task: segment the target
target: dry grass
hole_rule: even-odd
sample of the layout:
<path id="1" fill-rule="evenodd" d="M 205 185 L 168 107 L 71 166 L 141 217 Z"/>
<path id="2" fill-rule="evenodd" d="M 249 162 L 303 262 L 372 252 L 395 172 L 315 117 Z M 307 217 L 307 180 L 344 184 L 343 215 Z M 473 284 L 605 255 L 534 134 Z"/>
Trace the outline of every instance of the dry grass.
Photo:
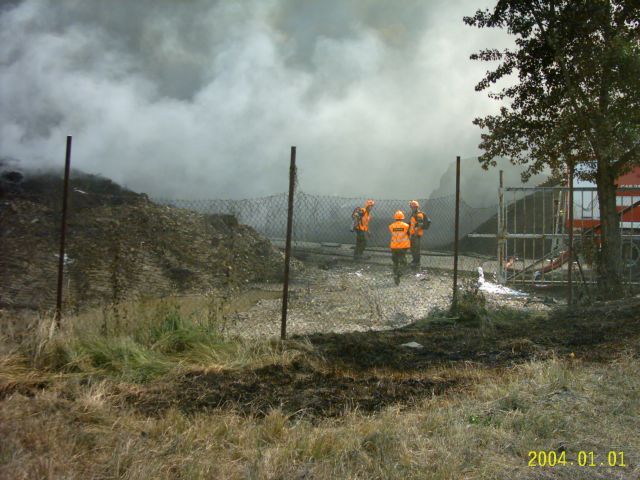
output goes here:
<path id="1" fill-rule="evenodd" d="M 6 331 L 0 337 L 3 369 L 0 373 L 0 380 L 4 386 L 14 377 L 22 379 L 26 372 L 39 378 L 64 375 L 89 375 L 100 378 L 107 377 L 133 382 L 146 382 L 165 375 L 180 372 L 196 366 L 200 369 L 226 369 L 256 367 L 274 363 L 288 363 L 302 351 L 309 350 L 310 346 L 302 342 L 289 342 L 287 349 L 278 342 L 224 337 L 224 318 L 206 304 L 186 315 L 175 298 L 160 302 L 152 301 L 126 304 L 73 317 L 66 317 L 61 330 L 56 330 L 52 317 L 44 316 L 30 326 L 27 332 Z M 220 307 L 214 304 L 216 311 Z"/>
<path id="2" fill-rule="evenodd" d="M 226 409 L 203 410 L 188 415 L 173 407 L 153 416 L 144 415 L 122 400 L 128 394 L 165 382 L 190 369 L 239 369 L 258 365 L 289 364 L 296 358 L 319 360 L 308 343 L 283 347 L 275 342 L 251 342 L 221 340 L 214 329 L 174 318 L 165 324 L 170 315 L 160 314 L 145 324 L 144 335 L 136 328 L 122 327 L 121 331 L 102 334 L 95 330 L 51 334 L 46 323 L 23 344 L 4 349 L 0 367 L 0 478 L 22 479 L 45 478 L 208 479 L 212 478 L 289 479 L 362 478 L 437 479 L 563 479 L 638 478 L 640 471 L 640 373 L 638 340 L 629 339 L 608 363 L 589 362 L 570 355 L 525 362 L 510 369 L 493 369 L 471 364 L 440 365 L 420 374 L 424 376 L 456 376 L 474 380 L 472 385 L 445 394 L 424 398 L 407 408 L 394 404 L 371 416 L 350 408 L 338 417 L 312 420 L 275 409 L 260 417 L 241 415 Z M 599 463 L 610 450 L 625 451 L 626 468 L 564 466 L 532 468 L 527 466 L 529 450 L 555 450 L 565 448 L 568 460 L 577 461 L 578 451 L 593 451 Z"/>

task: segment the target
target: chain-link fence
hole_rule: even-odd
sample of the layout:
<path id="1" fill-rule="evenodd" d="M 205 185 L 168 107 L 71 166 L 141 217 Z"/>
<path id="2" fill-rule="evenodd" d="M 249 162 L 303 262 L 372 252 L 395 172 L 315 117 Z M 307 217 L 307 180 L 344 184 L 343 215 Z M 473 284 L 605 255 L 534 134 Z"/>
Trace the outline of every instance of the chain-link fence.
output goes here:
<path id="1" fill-rule="evenodd" d="M 367 199 L 343 197 L 311 195 L 299 191 L 294 198 L 294 236 L 296 242 L 321 243 L 337 243 L 350 244 L 354 242 L 351 215 L 355 207 L 363 206 Z M 269 239 L 282 239 L 286 230 L 287 212 L 287 194 L 252 199 L 234 200 L 179 200 L 159 198 L 154 200 L 160 203 L 203 213 L 229 214 L 236 216 L 239 222 L 251 226 Z M 423 241 L 425 248 L 440 251 L 451 250 L 454 238 L 455 196 L 450 196 L 432 199 L 418 199 L 424 212 L 433 221 Z M 372 212 L 369 228 L 371 235 L 367 243 L 373 247 L 387 247 L 389 242 L 388 225 L 393 222 L 393 214 L 398 210 L 404 210 L 408 219 L 409 215 L 408 199 L 398 200 L 384 200 L 377 200 Z M 463 202 L 461 206 L 461 236 L 468 234 L 497 213 L 497 206 L 482 208 L 473 208 Z"/>
<path id="2" fill-rule="evenodd" d="M 234 312 L 246 334 L 251 327 L 259 335 L 262 320 L 277 332 L 283 264 L 282 250 L 286 231 L 288 195 L 284 194 L 245 200 L 193 200 L 149 199 L 146 195 L 133 193 L 103 179 L 71 178 L 64 276 L 64 311 L 119 304 L 129 299 L 178 295 L 216 296 L 219 292 L 257 290 L 259 309 Z M 422 270 L 406 270 L 399 289 L 393 280 L 388 227 L 398 209 L 409 215 L 409 199 L 374 199 L 365 263 L 353 263 L 355 235 L 351 230 L 353 209 L 363 206 L 367 199 L 313 195 L 298 190 L 294 195 L 293 228 L 294 258 L 308 260 L 307 264 L 293 264 L 290 306 L 291 333 L 326 330 L 383 328 L 397 326 L 419 318 L 434 308 L 447 308 L 451 302 L 455 215 L 455 195 L 417 199 L 432 223 L 422 240 Z M 467 277 L 475 281 L 482 266 L 488 281 L 495 273 L 516 286 L 566 283 L 569 263 L 562 260 L 568 242 L 567 191 L 564 187 L 505 188 L 501 197 L 496 184 L 496 206 L 474 208 L 461 200 L 459 214 L 459 255 L 460 285 Z M 0 290 L 0 308 L 54 309 L 55 303 L 63 185 L 58 177 L 38 177 L 4 190 L 0 205 L 1 246 L 0 265 L 3 280 Z M 594 257 L 598 247 L 597 204 L 594 189 L 577 189 L 574 198 L 574 282 L 585 284 L 595 281 Z M 639 264 L 637 190 L 619 194 L 623 239 L 623 255 L 628 280 L 635 281 Z"/>
<path id="3" fill-rule="evenodd" d="M 71 178 L 64 268 L 63 305 L 65 312 L 116 305 L 134 299 L 173 296 L 198 298 L 226 319 L 232 318 L 237 332 L 246 335 L 276 335 L 279 327 L 288 203 L 288 194 L 241 200 L 198 200 L 154 199 L 126 190 L 105 179 L 79 175 Z M 394 328 L 419 319 L 435 308 L 448 309 L 452 299 L 456 205 L 455 195 L 417 199 L 432 223 L 422 239 L 422 270 L 406 270 L 399 288 L 393 280 L 388 228 L 397 209 L 410 216 L 409 199 L 375 199 L 364 262 L 353 263 L 355 235 L 351 230 L 353 209 L 364 206 L 366 199 L 307 194 L 298 187 L 294 194 L 292 239 L 295 259 L 310 260 L 303 264 L 294 259 L 289 306 L 289 334 Z M 502 280 L 517 288 L 566 284 L 569 271 L 573 273 L 574 284 L 589 285 L 596 280 L 595 261 L 599 246 L 597 197 L 594 189 L 575 189 L 573 207 L 569 206 L 566 187 L 512 187 L 501 189 L 496 181 L 494 205 L 475 208 L 462 200 L 459 207 L 458 284 L 477 281 L 482 266 L 486 280 Z M 58 177 L 42 175 L 0 185 L 0 313 L 5 309 L 53 310 L 55 306 L 62 203 L 62 180 Z M 618 196 L 625 281 L 636 284 L 640 257 L 639 229 L 640 193 L 635 189 L 620 190 Z M 570 262 L 567 254 L 570 231 L 574 231 L 574 259 Z"/>
<path id="4" fill-rule="evenodd" d="M 364 205 L 366 198 L 356 198 L 313 195 L 298 191 L 294 197 L 293 244 L 298 249 L 326 249 L 344 254 L 355 241 L 355 235 L 351 230 L 353 209 Z M 282 244 L 286 230 L 287 194 L 282 194 L 262 198 L 238 200 L 181 200 L 155 199 L 160 203 L 203 213 L 228 214 L 236 216 L 239 222 L 248 225 L 278 245 Z M 423 254 L 426 259 L 425 265 L 429 266 L 429 258 L 434 256 L 432 266 L 451 269 L 454 237 L 455 195 L 419 200 L 423 210 L 431 220 L 430 228 L 426 231 L 422 241 Z M 372 211 L 367 242 L 370 253 L 388 253 L 390 235 L 387 227 L 393 222 L 393 214 L 398 210 L 403 210 L 408 219 L 410 212 L 408 205 L 409 199 L 395 200 L 377 199 Z M 462 242 L 461 247 L 462 260 L 459 265 L 462 270 L 469 270 L 480 265 L 482 261 L 495 259 L 495 240 L 484 239 L 476 242 Z M 494 217 L 497 211 L 497 206 L 474 208 L 462 202 L 460 206 L 460 236 L 464 237 Z"/>
<path id="5" fill-rule="evenodd" d="M 150 199 L 145 195 L 128 191 L 103 178 L 72 174 L 70 185 L 64 270 L 63 305 L 66 311 L 122 302 L 134 298 L 204 293 L 233 286 L 270 282 L 276 285 L 282 278 L 283 257 L 265 241 L 283 248 L 287 219 L 287 194 L 244 200 L 196 200 Z M 378 299 L 387 288 L 393 287 L 388 228 L 397 209 L 409 214 L 408 199 L 395 200 L 377 199 L 372 213 L 366 263 L 345 271 L 332 267 L 342 260 L 351 263 L 355 235 L 351 230 L 353 208 L 364 205 L 366 199 L 315 195 L 297 191 L 294 197 L 293 240 L 295 258 L 314 255 L 326 269 L 322 280 L 309 270 L 294 268 L 294 286 L 328 283 L 333 286 L 324 292 L 338 308 L 364 302 L 353 315 L 357 317 L 372 307 L 378 317 L 389 317 L 390 313 L 380 314 L 394 303 Z M 3 280 L 0 290 L 0 308 L 46 310 L 55 308 L 62 200 L 62 180 L 55 175 L 34 175 L 12 185 L 3 184 L 0 201 L 0 223 L 2 242 L 0 269 Z M 444 308 L 451 290 L 446 271 L 453 269 L 455 195 L 418 200 L 432 223 L 422 240 L 422 266 L 440 276 L 438 300 Z M 461 242 L 459 269 L 474 274 L 478 266 L 494 271 L 496 250 L 494 238 L 492 246 Z M 460 235 L 472 232 L 495 217 L 497 207 L 473 208 L 462 201 L 460 212 Z M 411 276 L 413 282 L 424 281 L 424 270 Z M 425 308 L 410 307 L 412 316 Z M 404 302 L 397 302 L 396 313 L 403 310 Z"/>

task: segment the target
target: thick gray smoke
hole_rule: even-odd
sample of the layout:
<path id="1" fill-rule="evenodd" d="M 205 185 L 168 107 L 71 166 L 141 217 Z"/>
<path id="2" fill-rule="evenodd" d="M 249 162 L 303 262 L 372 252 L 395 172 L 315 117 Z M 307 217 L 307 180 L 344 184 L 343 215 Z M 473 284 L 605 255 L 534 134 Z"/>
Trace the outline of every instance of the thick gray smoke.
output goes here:
<path id="1" fill-rule="evenodd" d="M 231 1 L 193 0 L 25 0 L 0 3 L 0 156 L 14 158 L 29 166 L 62 165 L 66 134 L 74 135 L 73 166 L 104 175 L 135 190 L 158 196 L 185 197 L 250 197 L 286 191 L 290 145 L 297 145 L 300 188 L 309 193 L 386 197 L 427 197 L 456 156 L 478 155 L 479 130 L 470 123 L 475 116 L 495 111 L 498 105 L 472 89 L 487 67 L 467 59 L 470 53 L 483 46 L 503 47 L 511 43 L 504 32 L 475 30 L 462 24 L 462 17 L 493 4 L 487 0 L 414 0 L 375 2 L 367 0 L 253 0 Z"/>

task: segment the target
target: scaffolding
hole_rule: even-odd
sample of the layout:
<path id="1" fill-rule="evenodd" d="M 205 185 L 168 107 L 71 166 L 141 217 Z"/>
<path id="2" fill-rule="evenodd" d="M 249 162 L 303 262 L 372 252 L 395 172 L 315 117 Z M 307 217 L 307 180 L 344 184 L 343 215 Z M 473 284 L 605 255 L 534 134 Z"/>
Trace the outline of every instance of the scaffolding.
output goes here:
<path id="1" fill-rule="evenodd" d="M 596 187 L 572 187 L 566 186 L 544 187 L 503 187 L 501 176 L 498 194 L 497 230 L 495 234 L 470 233 L 470 238 L 497 238 L 497 278 L 501 283 L 524 284 L 567 284 L 575 271 L 577 280 L 586 285 L 597 281 L 596 269 L 597 257 L 601 240 L 600 221 L 597 192 Z M 625 282 L 636 284 L 640 282 L 640 190 L 636 187 L 619 187 L 616 194 L 622 241 L 621 254 Z"/>

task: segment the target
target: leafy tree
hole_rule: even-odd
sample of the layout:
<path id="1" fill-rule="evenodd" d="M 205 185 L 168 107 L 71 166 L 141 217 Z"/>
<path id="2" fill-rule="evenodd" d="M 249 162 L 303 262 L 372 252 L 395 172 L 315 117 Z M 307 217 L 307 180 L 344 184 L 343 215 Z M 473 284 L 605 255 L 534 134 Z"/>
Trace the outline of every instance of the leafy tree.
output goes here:
<path id="1" fill-rule="evenodd" d="M 485 151 L 480 160 L 484 167 L 495 166 L 495 156 L 509 156 L 513 163 L 527 165 L 525 177 L 549 168 L 558 176 L 572 163 L 579 178 L 596 182 L 601 216 L 602 246 L 598 261 L 599 281 L 603 292 L 609 297 L 619 295 L 622 277 L 620 220 L 616 210 L 616 179 L 640 163 L 640 2 L 635 0 L 499 0 L 493 10 L 478 10 L 473 17 L 464 17 L 465 24 L 482 28 L 507 28 L 509 33 L 515 36 L 515 48 L 506 50 L 486 49 L 472 55 L 470 59 L 500 63 L 476 85 L 476 92 L 488 89 L 498 81 L 516 72 L 519 80 L 488 95 L 503 103 L 499 114 L 475 119 L 473 123 L 484 129 L 480 146 Z"/>

